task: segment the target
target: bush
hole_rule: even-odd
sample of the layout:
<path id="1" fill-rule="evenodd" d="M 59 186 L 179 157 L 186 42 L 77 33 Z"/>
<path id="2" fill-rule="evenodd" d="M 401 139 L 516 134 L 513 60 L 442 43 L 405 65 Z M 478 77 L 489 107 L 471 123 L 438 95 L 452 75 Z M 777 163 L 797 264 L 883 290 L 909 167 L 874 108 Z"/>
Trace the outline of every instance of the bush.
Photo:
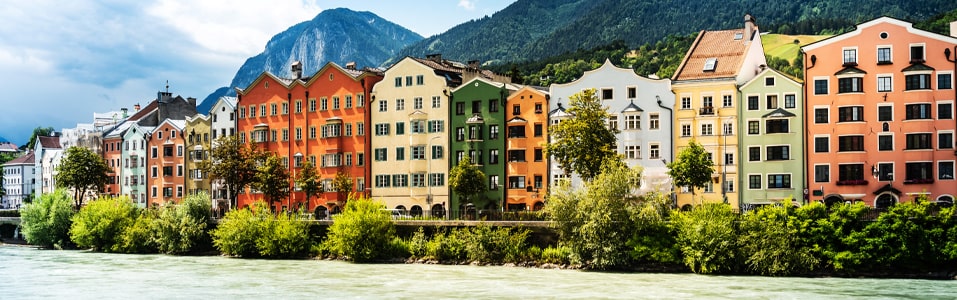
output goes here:
<path id="1" fill-rule="evenodd" d="M 427 245 L 427 257 L 441 261 L 448 262 L 453 261 L 457 262 L 464 261 L 469 257 L 466 248 L 465 241 L 460 230 L 452 230 L 446 233 L 436 233 Z"/>
<path id="2" fill-rule="evenodd" d="M 96 199 L 90 202 L 79 211 L 73 218 L 73 223 L 70 229 L 70 236 L 79 248 L 91 248 L 96 251 L 111 252 L 118 250 L 115 246 L 119 243 L 124 231 L 134 224 L 137 209 L 128 197 L 108 197 Z"/>
<path id="3" fill-rule="evenodd" d="M 428 246 L 429 240 L 425 233 L 423 228 L 420 226 L 410 239 L 409 244 L 409 250 L 411 257 L 416 258 L 427 258 Z"/>
<path id="4" fill-rule="evenodd" d="M 893 206 L 886 212 L 881 214 L 876 221 L 869 223 L 863 230 L 854 233 L 846 239 L 847 245 L 851 248 L 845 257 L 858 264 L 849 265 L 858 268 L 871 268 L 875 267 L 916 271 L 936 270 L 941 268 L 941 263 L 947 260 L 943 251 L 946 247 L 946 240 L 943 220 L 938 216 L 934 216 L 929 210 L 933 207 L 926 201 L 919 200 L 915 203 L 904 203 Z"/>
<path id="5" fill-rule="evenodd" d="M 737 266 L 737 254 L 738 250 L 736 221 L 737 217 L 728 204 L 706 204 L 695 207 L 692 211 L 675 214 L 673 220 L 677 230 L 677 243 L 684 257 L 684 262 L 693 272 L 704 274 L 731 271 Z"/>
<path id="6" fill-rule="evenodd" d="M 335 217 L 335 222 L 330 226 L 326 242 L 330 251 L 334 254 L 346 257 L 356 262 L 367 262 L 383 258 L 395 234 L 394 226 L 389 214 L 381 209 L 385 207 L 380 203 L 364 198 L 349 199 L 342 214 Z"/>
<path id="7" fill-rule="evenodd" d="M 153 231 L 152 237 L 159 251 L 168 254 L 184 254 L 199 251 L 208 245 L 210 239 L 206 229 L 210 227 L 211 200 L 206 193 L 187 196 L 181 204 L 162 208 L 159 217 L 153 221 L 152 227 Z"/>
<path id="8" fill-rule="evenodd" d="M 260 202 L 255 204 L 251 208 L 238 209 L 227 212 L 216 229 L 210 232 L 215 247 L 224 254 L 229 255 L 245 257 L 257 257 L 261 256 L 257 246 L 257 241 L 263 235 L 267 220 L 273 217 L 269 209 L 265 204 Z"/>
<path id="9" fill-rule="evenodd" d="M 566 265 L 570 263 L 571 249 L 565 246 L 560 246 L 558 247 L 548 247 L 542 250 L 541 256 L 541 260 L 543 263 L 562 264 Z"/>
<path id="10" fill-rule="evenodd" d="M 782 206 L 766 206 L 756 211 L 750 212 L 741 217 L 739 241 L 740 241 L 742 257 L 749 270 L 757 274 L 777 276 L 807 272 L 820 263 L 819 257 L 812 256 L 812 252 L 800 243 L 797 229 L 789 220 L 789 214 L 790 204 Z"/>
<path id="11" fill-rule="evenodd" d="M 113 252 L 132 253 L 153 253 L 157 251 L 156 245 L 152 237 L 153 232 L 151 227 L 155 218 L 155 214 L 153 210 L 141 210 L 135 217 L 133 224 L 125 229 L 114 245 Z"/>
<path id="12" fill-rule="evenodd" d="M 469 260 L 486 263 L 491 262 L 516 262 L 521 261 L 524 255 L 525 241 L 528 234 L 528 230 L 520 229 L 513 233 L 511 228 L 503 227 L 494 228 L 485 224 L 481 224 L 470 229 L 466 228 L 460 229 L 455 236 L 464 238 L 466 254 Z"/>
<path id="13" fill-rule="evenodd" d="M 635 209 L 632 215 L 635 226 L 635 230 L 628 242 L 631 258 L 637 262 L 644 262 L 674 264 L 681 262 L 681 253 L 676 243 L 674 227 L 668 222 L 670 211 L 670 200 L 663 194 L 653 192 L 643 197 L 643 201 Z"/>
<path id="14" fill-rule="evenodd" d="M 26 241 L 31 244 L 47 248 L 66 248 L 71 244 L 69 231 L 71 227 L 71 219 L 74 213 L 72 206 L 72 198 L 63 190 L 58 190 L 53 193 L 43 195 L 31 203 L 26 205 L 22 212 L 21 225 Z"/>
<path id="15" fill-rule="evenodd" d="M 258 239 L 256 243 L 259 254 L 265 257 L 281 258 L 300 257 L 305 256 L 310 248 L 310 241 L 308 231 L 307 224 L 288 214 L 279 214 L 278 216 L 265 223 L 266 227 L 262 231 L 262 236 Z"/>

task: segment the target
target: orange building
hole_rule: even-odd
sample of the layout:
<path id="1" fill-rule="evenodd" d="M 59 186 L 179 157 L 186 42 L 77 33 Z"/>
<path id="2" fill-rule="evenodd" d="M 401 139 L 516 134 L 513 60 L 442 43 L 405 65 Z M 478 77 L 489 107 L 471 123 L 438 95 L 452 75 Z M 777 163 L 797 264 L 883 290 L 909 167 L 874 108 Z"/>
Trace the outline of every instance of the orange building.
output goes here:
<path id="1" fill-rule="evenodd" d="M 915 29 L 910 23 L 887 17 L 882 17 L 858 25 L 856 30 L 804 46 L 805 83 L 805 112 L 808 180 L 812 199 L 829 203 L 864 201 L 867 205 L 882 208 L 926 196 L 928 200 L 952 204 L 957 188 L 954 176 L 955 148 L 954 75 L 957 38 Z"/>
<path id="2" fill-rule="evenodd" d="M 344 68 L 329 62 L 310 77 L 301 77 L 302 67 L 298 62 L 292 66 L 293 79 L 280 78 L 268 72 L 264 73 L 245 89 L 238 89 L 237 109 L 238 113 L 237 130 L 241 140 L 257 144 L 257 148 L 273 153 L 282 158 L 290 172 L 290 187 L 293 187 L 304 160 L 308 160 L 318 168 L 327 192 L 312 198 L 307 204 L 305 194 L 296 190 L 274 210 L 302 207 L 315 212 L 337 211 L 343 206 L 348 193 L 340 194 L 332 191 L 331 182 L 339 171 L 352 178 L 353 188 L 350 192 L 366 193 L 367 182 L 370 182 L 369 161 L 365 154 L 369 152 L 367 126 L 369 117 L 366 105 L 366 97 L 374 84 L 382 79 L 381 73 L 369 70 L 357 70 L 351 63 Z M 240 193 L 238 200 L 240 208 L 262 199 L 262 194 L 252 193 Z"/>
<path id="3" fill-rule="evenodd" d="M 506 174 L 507 182 L 514 182 L 516 178 L 524 182 L 524 188 L 520 189 L 510 188 L 506 189 L 506 207 L 507 211 L 539 210 L 543 208 L 548 184 L 548 161 L 544 158 L 543 149 L 547 143 L 548 113 L 548 105 L 549 94 L 547 90 L 530 86 L 526 86 L 511 94 L 507 99 L 506 109 L 508 113 L 506 127 L 510 133 L 513 127 L 526 127 L 520 131 L 531 133 L 522 138 L 507 138 L 506 151 L 508 159 Z M 513 150 L 527 153 L 524 158 L 515 160 L 511 159 Z"/>
<path id="4" fill-rule="evenodd" d="M 146 157 L 147 170 L 148 202 L 148 206 L 164 205 L 168 203 L 180 203 L 183 198 L 185 181 L 184 168 L 184 141 L 183 130 L 185 126 L 185 120 L 166 119 L 149 134 L 146 145 L 148 151 Z"/>

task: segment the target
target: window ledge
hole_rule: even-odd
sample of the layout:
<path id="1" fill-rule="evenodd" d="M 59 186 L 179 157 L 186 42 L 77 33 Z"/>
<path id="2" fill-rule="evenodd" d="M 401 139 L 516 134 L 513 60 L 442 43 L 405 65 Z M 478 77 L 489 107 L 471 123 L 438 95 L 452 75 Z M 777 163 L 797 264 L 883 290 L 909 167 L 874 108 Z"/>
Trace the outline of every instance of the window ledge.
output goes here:
<path id="1" fill-rule="evenodd" d="M 903 184 L 932 184 L 934 181 L 934 179 L 911 179 L 907 180 L 904 180 Z"/>
<path id="2" fill-rule="evenodd" d="M 843 185 L 866 185 L 869 183 L 865 180 L 844 180 L 840 181 L 837 181 L 836 184 L 840 186 Z"/>

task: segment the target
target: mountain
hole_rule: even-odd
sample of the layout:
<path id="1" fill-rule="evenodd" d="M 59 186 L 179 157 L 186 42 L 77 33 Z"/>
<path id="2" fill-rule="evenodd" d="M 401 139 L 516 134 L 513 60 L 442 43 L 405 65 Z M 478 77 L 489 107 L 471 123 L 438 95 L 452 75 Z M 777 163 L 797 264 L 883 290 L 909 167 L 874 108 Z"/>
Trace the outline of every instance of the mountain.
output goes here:
<path id="1" fill-rule="evenodd" d="M 493 64 L 536 60 L 582 49 L 589 49 L 621 40 L 631 47 L 658 41 L 669 35 L 686 35 L 702 30 L 716 30 L 742 27 L 745 13 L 753 15 L 763 31 L 785 31 L 790 34 L 818 34 L 821 29 L 843 29 L 873 18 L 885 15 L 906 20 L 921 20 L 957 8 L 957 0 L 937 0 L 902 1 L 894 0 L 806 0 L 784 1 L 746 0 L 731 1 L 721 0 L 519 0 L 489 17 L 467 22 L 408 46 L 392 59 L 438 53 L 449 59 L 462 61 L 478 60 Z M 792 25 L 799 22 L 814 25 L 825 24 L 831 27 L 808 26 L 809 29 L 820 28 L 813 32 L 793 32 Z"/>
<path id="2" fill-rule="evenodd" d="M 250 58 L 240 67 L 229 86 L 218 89 L 204 99 L 197 109 L 200 113 L 208 111 L 220 96 L 235 94 L 233 87 L 245 87 L 263 72 L 268 71 L 280 77 L 291 77 L 290 65 L 295 61 L 301 61 L 303 65 L 303 74 L 312 74 L 329 61 L 343 66 L 349 62 L 355 62 L 358 67 L 375 67 L 397 54 L 400 49 L 423 38 L 420 35 L 369 12 L 358 12 L 343 8 L 324 10 L 311 20 L 297 24 L 272 37 L 266 45 L 263 52 Z"/>

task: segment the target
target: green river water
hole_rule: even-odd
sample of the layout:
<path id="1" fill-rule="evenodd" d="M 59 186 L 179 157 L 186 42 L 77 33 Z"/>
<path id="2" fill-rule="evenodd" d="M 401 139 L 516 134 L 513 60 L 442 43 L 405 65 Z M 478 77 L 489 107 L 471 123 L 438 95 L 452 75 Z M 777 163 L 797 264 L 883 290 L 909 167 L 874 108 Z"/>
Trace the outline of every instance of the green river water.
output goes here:
<path id="1" fill-rule="evenodd" d="M 885 279 L 807 278 L 782 278 L 735 276 L 708 276 L 689 274 L 633 274 L 511 267 L 451 266 L 415 264 L 354 264 L 340 261 L 239 259 L 214 256 L 184 257 L 180 256 L 107 254 L 82 251 L 37 250 L 29 247 L 0 245 L 0 299 L 610 299 L 957 299 L 957 281 Z"/>

